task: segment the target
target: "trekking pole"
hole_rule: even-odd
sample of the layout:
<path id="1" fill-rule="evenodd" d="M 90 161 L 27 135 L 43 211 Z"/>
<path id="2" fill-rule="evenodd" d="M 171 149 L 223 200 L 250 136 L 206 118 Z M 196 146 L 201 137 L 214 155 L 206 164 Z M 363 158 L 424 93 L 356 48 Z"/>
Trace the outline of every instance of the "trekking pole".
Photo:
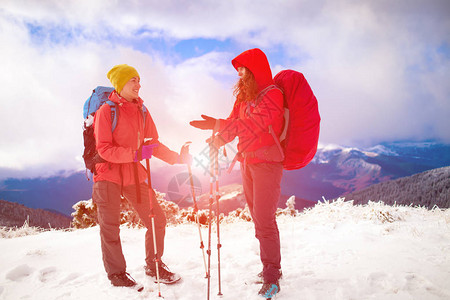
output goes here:
<path id="1" fill-rule="evenodd" d="M 214 178 L 215 180 L 214 171 L 214 147 L 212 143 L 212 139 L 211 138 L 211 142 L 209 145 L 209 152 L 210 160 L 209 164 L 210 178 L 210 184 L 209 203 L 208 226 L 208 248 L 207 252 L 208 256 L 208 260 L 207 283 L 207 299 L 209 300 L 210 298 L 210 281 L 211 277 L 210 273 L 211 267 L 211 238 L 212 216 L 212 207 L 214 200 Z"/>
<path id="2" fill-rule="evenodd" d="M 196 199 L 195 191 L 192 172 L 190 163 L 187 163 L 188 172 L 189 174 L 189 178 L 191 189 L 191 193 L 193 201 L 195 217 L 195 220 L 198 226 L 198 230 L 200 239 L 200 248 L 202 249 L 203 259 L 205 270 L 205 278 L 207 278 L 208 274 L 206 259 L 203 240 L 202 237 L 201 228 L 198 213 L 198 207 Z M 187 146 L 189 151 L 189 146 L 191 142 L 184 143 L 186 147 Z"/>
<path id="3" fill-rule="evenodd" d="M 220 250 L 221 246 L 222 246 L 220 242 L 220 219 L 219 200 L 220 196 L 219 191 L 219 165 L 218 160 L 219 148 L 217 148 L 214 154 L 215 178 L 215 182 L 216 188 L 215 192 L 216 210 L 217 233 L 217 241 L 218 269 L 218 290 L 219 288 L 218 295 L 222 297 L 221 288 L 221 269 Z"/>
<path id="4" fill-rule="evenodd" d="M 154 215 L 152 200 L 153 191 L 152 188 L 150 170 L 150 163 L 149 159 L 146 159 L 147 173 L 148 179 L 148 183 L 150 194 L 149 192 L 150 200 L 150 216 L 152 225 L 153 243 L 154 249 L 154 253 L 155 257 L 154 258 L 156 270 L 157 279 L 158 293 L 158 297 L 162 297 L 161 294 L 160 284 L 159 269 L 159 260 L 157 251 L 156 236 L 155 230 Z"/>

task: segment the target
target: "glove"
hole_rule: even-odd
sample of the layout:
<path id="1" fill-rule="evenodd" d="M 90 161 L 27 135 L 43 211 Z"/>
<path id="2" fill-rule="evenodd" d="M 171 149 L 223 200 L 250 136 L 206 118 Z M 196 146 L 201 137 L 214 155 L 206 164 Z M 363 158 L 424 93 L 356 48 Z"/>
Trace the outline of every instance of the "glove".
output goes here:
<path id="1" fill-rule="evenodd" d="M 147 145 L 143 144 L 140 149 L 135 152 L 134 162 L 138 162 L 145 159 L 150 159 L 152 156 L 153 148 L 154 148 L 158 145 L 156 144 L 151 144 Z"/>
<path id="2" fill-rule="evenodd" d="M 205 115 L 201 115 L 201 117 L 205 120 L 195 120 L 190 122 L 191 127 L 192 126 L 203 130 L 214 129 L 215 125 L 216 125 L 217 119 Z"/>
<path id="3" fill-rule="evenodd" d="M 183 145 L 180 151 L 178 163 L 183 164 L 189 164 L 189 166 L 192 162 L 192 155 L 189 154 L 189 143 L 185 143 L 187 144 Z"/>

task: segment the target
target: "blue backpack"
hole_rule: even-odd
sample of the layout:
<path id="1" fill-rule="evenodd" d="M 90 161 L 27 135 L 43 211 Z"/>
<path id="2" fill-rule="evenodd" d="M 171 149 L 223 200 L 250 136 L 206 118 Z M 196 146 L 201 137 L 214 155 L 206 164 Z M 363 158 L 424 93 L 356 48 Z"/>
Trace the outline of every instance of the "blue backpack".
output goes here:
<path id="1" fill-rule="evenodd" d="M 83 132 L 84 148 L 83 157 L 86 168 L 86 174 L 88 169 L 89 170 L 96 175 L 95 165 L 98 163 L 106 162 L 97 152 L 93 126 L 92 125 L 96 111 L 105 103 L 111 106 L 112 131 L 114 131 L 117 125 L 119 111 L 116 107 L 116 104 L 108 99 L 110 94 L 114 91 L 113 87 L 98 86 L 93 91 L 90 97 L 85 102 L 83 112 L 84 121 Z M 144 105 L 142 111 L 145 125 L 145 123 L 147 109 Z"/>
<path id="2" fill-rule="evenodd" d="M 105 103 L 109 104 L 111 107 L 112 124 L 113 132 L 117 124 L 117 117 L 115 113 L 116 110 L 115 103 L 109 100 L 109 96 L 114 90 L 114 88 L 110 87 L 99 86 L 94 89 L 91 95 L 85 102 L 83 112 L 83 116 L 85 120 L 89 118 L 90 114 L 93 117 L 98 109 Z M 86 126 L 86 121 L 85 124 Z"/>

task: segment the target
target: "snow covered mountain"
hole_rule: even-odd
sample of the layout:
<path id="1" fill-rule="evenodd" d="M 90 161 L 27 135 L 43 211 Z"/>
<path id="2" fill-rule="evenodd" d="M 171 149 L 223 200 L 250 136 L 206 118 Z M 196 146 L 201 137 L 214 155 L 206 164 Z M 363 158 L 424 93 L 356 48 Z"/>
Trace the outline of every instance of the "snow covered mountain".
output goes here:
<path id="1" fill-rule="evenodd" d="M 431 142 L 423 143 L 385 143 L 369 148 L 354 148 L 330 145 L 319 148 L 315 157 L 309 165 L 300 170 L 286 171 L 283 176 L 282 189 L 282 194 L 294 195 L 311 200 L 321 200 L 323 195 L 326 199 L 335 198 L 367 187 L 379 183 L 450 165 L 450 145 Z"/>

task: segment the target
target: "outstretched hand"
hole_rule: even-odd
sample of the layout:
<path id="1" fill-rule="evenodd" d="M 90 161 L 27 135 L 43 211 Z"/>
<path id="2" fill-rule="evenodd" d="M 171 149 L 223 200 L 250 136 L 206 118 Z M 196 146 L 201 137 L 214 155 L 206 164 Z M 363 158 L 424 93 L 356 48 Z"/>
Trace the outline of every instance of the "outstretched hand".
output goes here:
<path id="1" fill-rule="evenodd" d="M 204 130 L 213 129 L 216 125 L 217 119 L 205 115 L 201 115 L 201 118 L 202 116 L 203 120 L 195 120 L 190 122 L 190 125 L 197 128 Z"/>
<path id="2" fill-rule="evenodd" d="M 189 150 L 189 148 L 190 142 L 186 142 L 182 147 L 180 151 L 179 158 L 179 163 L 185 164 L 189 164 L 189 166 L 192 162 L 192 155 L 190 155 Z"/>

